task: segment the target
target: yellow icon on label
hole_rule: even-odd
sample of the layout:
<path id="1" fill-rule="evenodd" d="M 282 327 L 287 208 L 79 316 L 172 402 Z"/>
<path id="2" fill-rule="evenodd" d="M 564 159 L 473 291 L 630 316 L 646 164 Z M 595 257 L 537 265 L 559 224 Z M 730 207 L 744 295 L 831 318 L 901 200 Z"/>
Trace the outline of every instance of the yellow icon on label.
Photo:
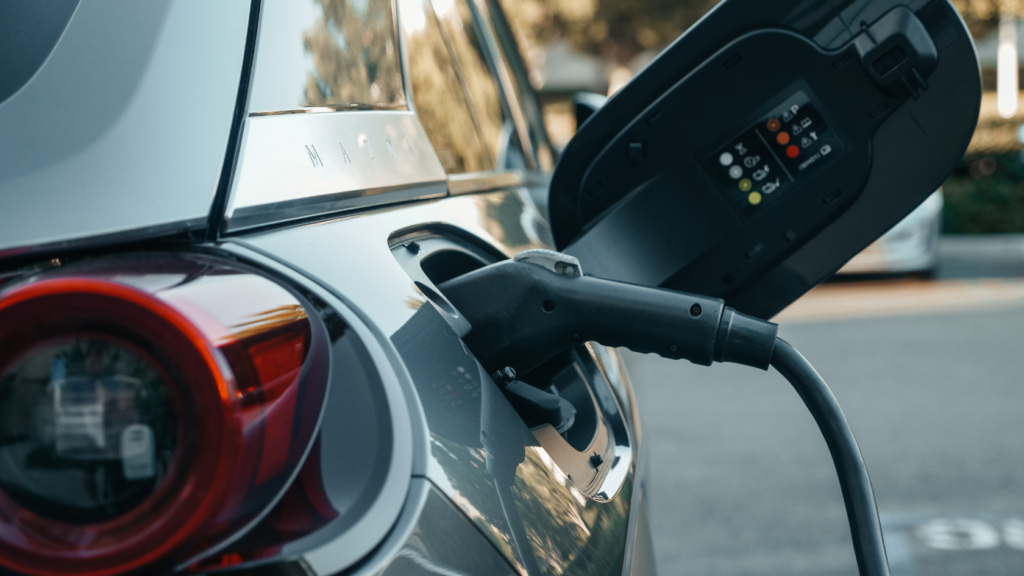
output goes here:
<path id="1" fill-rule="evenodd" d="M 752 186 L 752 181 L 748 178 L 743 178 L 738 183 L 740 190 L 745 192 L 751 190 Z"/>
<path id="2" fill-rule="evenodd" d="M 762 200 L 762 195 L 758 192 L 753 190 L 748 196 L 748 200 L 751 205 L 758 205 Z"/>

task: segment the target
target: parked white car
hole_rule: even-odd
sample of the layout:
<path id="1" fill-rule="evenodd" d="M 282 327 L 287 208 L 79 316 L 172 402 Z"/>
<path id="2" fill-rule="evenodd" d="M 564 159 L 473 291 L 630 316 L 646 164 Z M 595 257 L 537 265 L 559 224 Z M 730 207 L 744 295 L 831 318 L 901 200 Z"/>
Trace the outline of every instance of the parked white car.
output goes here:
<path id="1" fill-rule="evenodd" d="M 944 202 L 941 189 L 933 193 L 917 208 L 884 235 L 855 257 L 839 270 L 838 274 L 904 274 L 913 273 L 925 275 L 932 274 L 938 262 L 937 252 L 938 238 L 941 231 L 941 219 Z"/>

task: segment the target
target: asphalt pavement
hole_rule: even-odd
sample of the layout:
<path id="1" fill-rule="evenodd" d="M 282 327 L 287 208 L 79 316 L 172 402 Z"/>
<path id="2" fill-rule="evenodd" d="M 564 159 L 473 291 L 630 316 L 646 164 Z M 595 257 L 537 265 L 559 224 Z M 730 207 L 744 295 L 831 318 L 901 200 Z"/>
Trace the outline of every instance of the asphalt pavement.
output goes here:
<path id="1" fill-rule="evenodd" d="M 804 299 L 812 304 L 780 316 L 781 334 L 805 354 L 831 386 L 856 433 L 873 480 L 894 576 L 1024 574 L 1024 327 L 1024 299 L 1011 290 L 1011 297 L 981 297 L 964 306 L 962 284 L 991 285 L 997 277 L 1012 288 L 1024 273 L 1024 240 L 1019 255 L 1006 237 L 982 250 L 944 242 L 938 281 L 897 280 L 865 284 L 866 299 L 847 283 L 822 287 Z M 778 373 L 726 365 L 707 368 L 626 352 L 626 360 L 642 407 L 651 525 L 661 575 L 853 575 L 857 572 L 840 491 L 826 445 L 798 396 Z M 886 290 L 904 295 L 908 282 L 919 282 L 911 288 L 934 292 L 927 307 L 887 306 Z M 860 296 L 863 303 L 857 314 L 829 315 L 829 309 Z"/>

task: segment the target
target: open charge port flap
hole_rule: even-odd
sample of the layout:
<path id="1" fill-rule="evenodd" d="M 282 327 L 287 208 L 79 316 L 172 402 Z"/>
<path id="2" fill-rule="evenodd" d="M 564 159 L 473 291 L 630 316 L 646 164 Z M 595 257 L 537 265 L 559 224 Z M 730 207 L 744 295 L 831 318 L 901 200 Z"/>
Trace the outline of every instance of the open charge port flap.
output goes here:
<path id="1" fill-rule="evenodd" d="M 982 98 L 975 48 L 959 14 L 949 1 L 869 0 L 836 4 L 798 0 L 724 0 L 651 62 L 591 116 L 565 148 L 550 182 L 549 215 L 557 250 L 578 259 L 588 276 L 724 299 L 726 306 L 759 318 L 769 319 L 832 273 L 916 207 L 938 187 L 971 142 Z"/>
<path id="2" fill-rule="evenodd" d="M 582 494 L 597 501 L 611 500 L 621 487 L 632 463 L 631 438 L 607 379 L 586 344 L 561 353 L 526 373 L 512 377 L 519 395 L 533 398 L 524 405 L 507 392 L 503 395 L 516 410 L 538 443 Z M 474 245 L 459 235 L 449 235 L 439 230 L 424 230 L 397 234 L 389 241 L 393 255 L 418 288 L 460 337 L 465 335 L 456 329 L 462 316 L 444 293 L 443 283 L 503 259 L 487 247 Z M 554 420 L 554 403 L 549 417 L 541 417 L 535 412 L 551 399 L 558 400 L 562 427 L 553 425 L 546 420 Z"/>

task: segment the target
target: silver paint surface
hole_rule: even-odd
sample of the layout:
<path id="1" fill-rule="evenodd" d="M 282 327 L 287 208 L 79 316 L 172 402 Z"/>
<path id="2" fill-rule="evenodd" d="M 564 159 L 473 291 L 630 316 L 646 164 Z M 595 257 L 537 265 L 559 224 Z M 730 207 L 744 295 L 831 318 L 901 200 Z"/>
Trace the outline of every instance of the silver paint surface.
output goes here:
<path id="1" fill-rule="evenodd" d="M 339 515 L 334 521 L 312 534 L 284 544 L 280 553 L 284 556 L 301 555 L 306 566 L 316 574 L 333 574 L 354 564 L 377 548 L 393 529 L 406 504 L 407 495 L 413 490 L 410 484 L 423 466 L 420 462 L 423 440 L 416 435 L 422 427 L 422 413 L 417 403 L 410 400 L 411 383 L 388 345 L 388 339 L 344 300 L 285 265 L 235 242 L 221 244 L 222 249 L 238 257 L 264 267 L 309 289 L 337 312 L 366 349 L 369 359 L 377 368 L 386 400 L 386 408 L 391 428 L 391 453 L 386 475 L 379 479 L 379 485 L 368 489 L 348 484 L 324 487 Z M 339 413 L 326 412 L 321 429 L 321 466 L 338 468 L 341 475 L 353 452 L 380 439 L 360 439 L 359 433 L 380 433 L 375 429 L 361 430 L 342 439 L 332 429 L 345 430 L 345 423 L 331 422 Z M 332 401 L 344 400 L 345 391 L 332 389 L 327 400 L 329 409 Z M 373 496 L 372 502 L 365 502 L 367 492 Z M 341 457 L 333 457 L 329 452 L 342 453 Z M 341 446 L 345 442 L 362 446 Z"/>
<path id="2" fill-rule="evenodd" d="M 127 3 L 82 0 L 52 54 L 31 81 L 0 106 L 0 256 L 80 238 L 131 233 L 133 238 L 205 224 L 223 164 L 238 90 L 250 7 L 249 0 L 188 0 Z"/>
<path id="3" fill-rule="evenodd" d="M 599 502 L 581 493 L 547 450 L 537 441 L 496 389 L 493 383 L 440 314 L 413 285 L 413 281 L 391 255 L 388 241 L 394 234 L 423 228 L 444 229 L 458 228 L 509 256 L 529 248 L 545 248 L 546 226 L 524 192 L 499 192 L 442 199 L 252 235 L 237 240 L 289 264 L 342 295 L 357 314 L 373 323 L 374 330 L 387 335 L 408 370 L 425 416 L 429 452 L 419 473 L 431 481 L 523 575 L 531 564 L 542 574 L 616 574 L 622 572 L 636 469 L 635 452 L 620 481 L 621 487 L 608 502 Z M 617 369 L 603 371 L 609 375 L 608 400 L 613 392 L 627 422 L 633 422 L 633 403 L 623 396 L 625 381 L 609 376 Z M 500 430 L 483 441 L 484 419 L 492 421 L 487 430 Z M 497 396 L 501 401 L 484 402 L 484 395 Z M 458 396 L 450 394 L 457 386 Z"/>
<path id="4" fill-rule="evenodd" d="M 381 572 L 382 576 L 459 576 L 466 575 L 511 576 L 516 574 L 508 563 L 473 526 L 471 522 L 435 487 L 430 486 L 423 508 L 412 532 L 386 568 Z"/>

